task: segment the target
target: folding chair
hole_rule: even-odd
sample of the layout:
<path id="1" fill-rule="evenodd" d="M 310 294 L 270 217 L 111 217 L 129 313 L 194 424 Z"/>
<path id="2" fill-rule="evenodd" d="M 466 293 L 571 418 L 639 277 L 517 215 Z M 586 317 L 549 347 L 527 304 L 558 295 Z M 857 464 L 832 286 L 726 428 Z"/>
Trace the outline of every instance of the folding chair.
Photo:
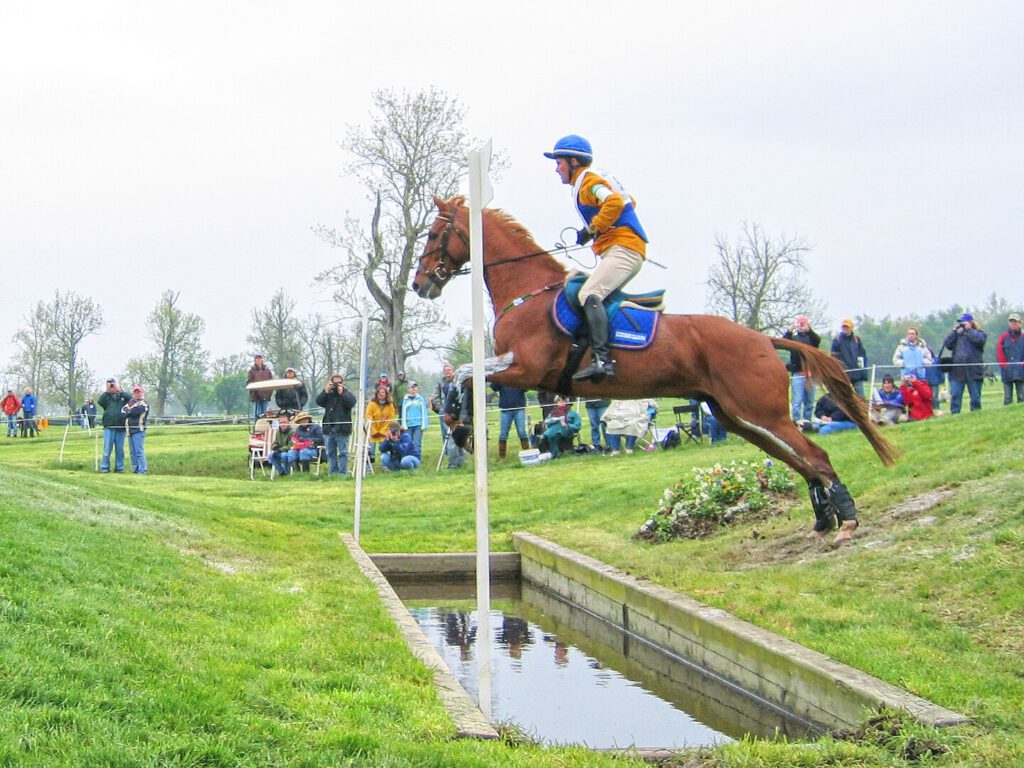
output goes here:
<path id="1" fill-rule="evenodd" d="M 680 436 L 685 435 L 687 439 L 699 445 L 703 445 L 703 413 L 699 403 L 684 405 L 679 405 L 672 407 L 676 420 L 676 427 L 679 431 Z"/>
<path id="2" fill-rule="evenodd" d="M 253 480 L 255 468 L 258 463 L 262 474 L 266 476 L 265 466 L 269 461 L 270 455 L 277 432 L 277 421 L 266 418 L 260 418 L 254 426 L 254 430 L 249 437 L 249 459 L 250 479 Z"/>

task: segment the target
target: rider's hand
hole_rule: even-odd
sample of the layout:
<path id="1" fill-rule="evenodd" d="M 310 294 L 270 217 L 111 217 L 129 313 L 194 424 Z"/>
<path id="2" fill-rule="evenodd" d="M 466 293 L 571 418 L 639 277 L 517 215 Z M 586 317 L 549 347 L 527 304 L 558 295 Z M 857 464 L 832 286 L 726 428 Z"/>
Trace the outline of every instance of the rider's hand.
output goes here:
<path id="1" fill-rule="evenodd" d="M 579 247 L 585 245 L 594 239 L 594 234 L 589 227 L 585 227 L 578 230 L 576 243 Z"/>

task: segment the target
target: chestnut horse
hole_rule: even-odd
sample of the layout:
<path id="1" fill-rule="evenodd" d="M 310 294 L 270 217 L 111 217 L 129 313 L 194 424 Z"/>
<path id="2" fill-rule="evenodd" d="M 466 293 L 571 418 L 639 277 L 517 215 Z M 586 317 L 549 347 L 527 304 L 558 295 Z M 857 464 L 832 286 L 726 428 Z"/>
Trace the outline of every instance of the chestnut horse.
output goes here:
<path id="1" fill-rule="evenodd" d="M 568 272 L 510 216 L 498 210 L 483 211 L 484 278 L 495 310 L 494 340 L 497 357 L 488 360 L 488 380 L 525 389 L 540 389 L 591 398 L 634 399 L 644 397 L 692 398 L 707 401 L 723 426 L 791 467 L 807 481 L 815 517 L 814 532 L 822 537 L 841 523 L 833 544 L 848 543 L 857 524 L 857 507 L 821 447 L 805 436 L 791 420 L 788 399 L 790 379 L 776 349 L 798 351 L 815 380 L 827 387 L 835 401 L 854 421 L 885 465 L 891 465 L 898 454 L 868 419 L 866 403 L 857 395 L 839 363 L 820 350 L 799 343 L 767 336 L 718 316 L 696 315 L 663 315 L 654 344 L 642 351 L 615 349 L 616 375 L 597 384 L 562 376 L 572 341 L 555 328 L 551 315 L 553 301 Z M 421 298 L 436 299 L 451 278 L 462 271 L 469 261 L 468 211 L 461 196 L 447 201 L 434 197 L 440 213 L 430 228 L 412 288 Z"/>

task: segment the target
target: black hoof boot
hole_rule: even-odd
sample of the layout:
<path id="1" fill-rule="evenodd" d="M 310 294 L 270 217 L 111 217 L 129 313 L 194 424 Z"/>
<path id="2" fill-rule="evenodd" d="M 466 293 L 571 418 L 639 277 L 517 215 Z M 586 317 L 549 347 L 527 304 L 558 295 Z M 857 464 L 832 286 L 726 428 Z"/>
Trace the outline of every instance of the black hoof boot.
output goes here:
<path id="1" fill-rule="evenodd" d="M 834 529 L 837 525 L 835 509 L 823 484 L 819 481 L 814 481 L 809 484 L 809 493 L 815 516 L 815 523 L 812 530 L 813 534 L 820 535 L 827 533 Z"/>
<path id="2" fill-rule="evenodd" d="M 840 521 L 844 523 L 851 521 L 857 523 L 857 511 L 855 503 L 851 495 L 845 486 L 837 480 L 827 488 L 829 499 L 834 507 Z"/>

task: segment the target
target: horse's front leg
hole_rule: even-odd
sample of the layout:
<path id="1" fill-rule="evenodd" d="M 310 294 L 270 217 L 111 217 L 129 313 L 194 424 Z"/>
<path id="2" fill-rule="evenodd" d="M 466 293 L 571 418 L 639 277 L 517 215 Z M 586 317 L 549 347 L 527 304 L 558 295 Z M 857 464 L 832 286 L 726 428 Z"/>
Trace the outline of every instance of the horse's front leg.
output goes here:
<path id="1" fill-rule="evenodd" d="M 459 419 L 463 424 L 470 425 L 472 421 L 473 410 L 472 405 L 472 385 L 473 367 L 471 363 L 467 363 L 460 366 L 455 372 L 455 384 L 461 388 L 461 403 Z M 506 370 L 512 365 L 514 357 L 512 351 L 495 357 L 485 359 L 484 364 L 485 380 Z"/>

